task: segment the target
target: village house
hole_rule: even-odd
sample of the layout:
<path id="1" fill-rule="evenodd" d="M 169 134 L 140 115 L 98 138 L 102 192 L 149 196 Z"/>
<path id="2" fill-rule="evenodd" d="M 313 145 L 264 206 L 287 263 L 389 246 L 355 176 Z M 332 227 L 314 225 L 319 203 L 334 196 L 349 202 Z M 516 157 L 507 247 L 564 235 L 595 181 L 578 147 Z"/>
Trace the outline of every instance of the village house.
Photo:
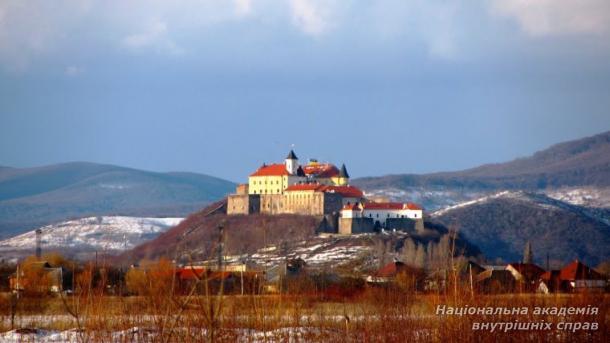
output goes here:
<path id="1" fill-rule="evenodd" d="M 19 292 L 29 290 L 43 293 L 48 292 L 57 293 L 63 291 L 63 269 L 60 267 L 52 267 L 47 261 L 41 261 L 37 262 L 31 263 L 25 268 L 18 268 L 16 272 L 9 277 L 9 286 L 12 291 Z"/>
<path id="2" fill-rule="evenodd" d="M 543 273 L 540 278 L 538 286 L 538 291 L 542 293 L 563 292 L 604 292 L 607 286 L 607 277 L 601 274 L 577 260 L 576 260 L 559 270 L 553 270 Z"/>
<path id="3" fill-rule="evenodd" d="M 365 280 L 368 284 L 375 285 L 389 285 L 405 287 L 415 290 L 423 290 L 425 285 L 425 271 L 420 268 L 416 268 L 399 261 L 394 261 L 385 265 L 372 274 L 367 276 Z"/>
<path id="4" fill-rule="evenodd" d="M 506 270 L 510 272 L 515 279 L 516 283 L 516 290 L 520 292 L 535 292 L 537 288 L 539 279 L 540 279 L 541 275 L 545 273 L 544 269 L 532 263 L 511 263 L 506 266 Z"/>

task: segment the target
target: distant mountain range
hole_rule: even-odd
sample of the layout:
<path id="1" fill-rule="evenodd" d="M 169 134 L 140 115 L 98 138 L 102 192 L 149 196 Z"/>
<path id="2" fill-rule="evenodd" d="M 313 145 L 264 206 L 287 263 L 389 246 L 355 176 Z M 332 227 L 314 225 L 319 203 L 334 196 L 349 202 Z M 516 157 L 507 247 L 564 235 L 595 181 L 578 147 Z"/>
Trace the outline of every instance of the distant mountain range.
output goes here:
<path id="1" fill-rule="evenodd" d="M 223 197 L 234 189 L 234 183 L 218 178 L 201 174 L 176 172 L 170 173 L 157 173 L 109 165 L 79 162 L 32 168 L 20 168 L 0 167 L 0 238 L 7 237 L 49 224 L 69 219 L 91 216 L 113 215 L 181 217 L 200 209 L 209 203 Z"/>
<path id="2" fill-rule="evenodd" d="M 598 135 L 558 144 L 530 156 L 503 163 L 485 165 L 461 171 L 426 174 L 407 174 L 360 178 L 352 182 L 363 189 L 369 194 L 383 196 L 395 199 L 407 199 L 421 203 L 426 209 L 433 210 L 473 199 L 502 190 L 521 190 L 549 192 L 564 188 L 593 188 L 597 190 L 610 187 L 610 131 Z"/>

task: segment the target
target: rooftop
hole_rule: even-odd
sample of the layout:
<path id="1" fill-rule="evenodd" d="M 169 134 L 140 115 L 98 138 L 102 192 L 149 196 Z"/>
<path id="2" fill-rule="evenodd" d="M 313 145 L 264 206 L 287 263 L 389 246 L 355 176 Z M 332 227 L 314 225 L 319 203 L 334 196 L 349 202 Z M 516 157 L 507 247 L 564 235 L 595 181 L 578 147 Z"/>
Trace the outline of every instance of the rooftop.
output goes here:
<path id="1" fill-rule="evenodd" d="M 325 185 L 317 183 L 305 183 L 301 184 L 296 184 L 289 186 L 286 190 L 287 192 L 294 191 L 310 191 L 315 192 L 336 193 L 340 194 L 345 197 L 351 197 L 358 198 L 363 196 L 363 192 L 359 188 L 352 186 L 337 186 Z"/>
<path id="2" fill-rule="evenodd" d="M 268 165 L 264 164 L 256 171 L 249 176 L 287 176 L 291 174 L 286 170 L 286 166 L 282 163 L 277 163 L 279 164 L 272 164 Z"/>

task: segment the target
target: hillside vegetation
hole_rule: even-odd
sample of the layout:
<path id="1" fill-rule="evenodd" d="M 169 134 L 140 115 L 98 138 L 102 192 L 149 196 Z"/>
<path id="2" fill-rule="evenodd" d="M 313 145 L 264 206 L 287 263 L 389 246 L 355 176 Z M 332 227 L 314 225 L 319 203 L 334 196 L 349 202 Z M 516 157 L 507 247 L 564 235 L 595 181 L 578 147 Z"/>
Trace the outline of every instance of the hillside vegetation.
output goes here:
<path id="1" fill-rule="evenodd" d="M 578 258 L 591 265 L 595 265 L 610 258 L 610 212 L 601 210 L 597 211 L 569 204 L 538 194 L 522 192 L 502 192 L 502 193 L 436 212 L 432 215 L 435 221 L 456 229 L 472 242 L 481 248 L 486 257 L 492 260 L 500 258 L 507 262 L 520 261 L 525 243 L 530 240 L 534 249 L 535 262 L 545 266 L 547 252 L 550 259 L 560 265 Z"/>

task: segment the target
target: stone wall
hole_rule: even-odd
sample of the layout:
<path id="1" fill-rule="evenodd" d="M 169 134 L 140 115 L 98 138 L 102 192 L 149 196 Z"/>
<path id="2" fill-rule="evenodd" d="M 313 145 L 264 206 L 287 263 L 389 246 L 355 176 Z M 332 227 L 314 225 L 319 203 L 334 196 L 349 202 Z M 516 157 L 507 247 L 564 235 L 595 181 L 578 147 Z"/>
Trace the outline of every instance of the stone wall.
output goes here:
<path id="1" fill-rule="evenodd" d="M 264 214 L 268 214 L 272 215 L 286 213 L 284 207 L 284 196 L 281 194 L 261 194 L 260 197 L 260 213 Z"/>
<path id="2" fill-rule="evenodd" d="M 227 209 L 227 214 L 247 214 L 258 213 L 274 215 L 277 214 L 295 214 L 317 216 L 322 216 L 330 214 L 338 215 L 343 205 L 343 198 L 340 194 L 318 192 L 314 192 L 298 198 L 279 194 L 233 194 L 228 196 Z"/>
<path id="3" fill-rule="evenodd" d="M 337 214 L 327 214 L 323 216 L 322 216 L 320 220 L 320 223 L 316 231 L 318 233 L 331 233 L 335 234 L 339 232 L 339 215 Z"/>
<path id="4" fill-rule="evenodd" d="M 227 215 L 238 214 L 251 214 L 260 212 L 260 196 L 258 195 L 238 194 L 228 195 L 227 206 Z"/>
<path id="5" fill-rule="evenodd" d="M 409 232 L 416 232 L 416 225 L 418 221 L 422 222 L 421 218 L 419 220 L 407 218 L 387 218 L 384 229 L 390 230 L 394 229 Z"/>
<path id="6" fill-rule="evenodd" d="M 370 233 L 374 232 L 375 227 L 374 222 L 372 218 L 339 218 L 339 234 L 349 235 L 351 234 L 366 233 Z"/>
<path id="7" fill-rule="evenodd" d="M 332 193 L 322 193 L 324 196 L 323 210 L 324 214 L 331 214 L 336 213 L 338 214 L 341 210 L 343 206 L 343 198 L 341 195 Z"/>

